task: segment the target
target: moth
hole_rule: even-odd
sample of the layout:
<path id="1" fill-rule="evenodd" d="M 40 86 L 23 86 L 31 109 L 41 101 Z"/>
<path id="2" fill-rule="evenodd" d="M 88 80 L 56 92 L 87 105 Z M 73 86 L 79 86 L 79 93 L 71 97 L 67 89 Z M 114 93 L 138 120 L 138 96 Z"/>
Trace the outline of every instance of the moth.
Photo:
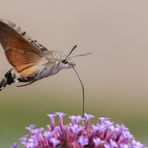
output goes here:
<path id="1" fill-rule="evenodd" d="M 72 58 L 77 56 L 70 57 L 71 54 L 77 46 L 76 44 L 69 53 L 68 55 L 63 54 L 63 52 L 54 50 L 49 50 L 35 40 L 34 40 L 23 30 L 18 26 L 12 22 L 8 20 L 0 19 L 0 42 L 3 48 L 5 54 L 8 61 L 11 65 L 12 67 L 4 76 L 4 77 L 0 83 L 0 90 L 4 89 L 7 85 L 10 85 L 14 83 L 19 84 L 21 83 L 21 85 L 16 85 L 19 87 L 29 85 L 39 80 L 53 75 L 57 73 L 61 70 L 64 69 L 68 69 L 72 68 L 74 70 L 78 77 L 82 86 L 83 94 L 83 102 L 84 100 L 84 87 L 82 82 L 75 68 L 75 64 L 72 60 Z M 76 55 L 79 56 L 83 56 L 88 54 L 82 54 L 80 55 Z M 83 105 L 84 107 L 84 102 Z"/>

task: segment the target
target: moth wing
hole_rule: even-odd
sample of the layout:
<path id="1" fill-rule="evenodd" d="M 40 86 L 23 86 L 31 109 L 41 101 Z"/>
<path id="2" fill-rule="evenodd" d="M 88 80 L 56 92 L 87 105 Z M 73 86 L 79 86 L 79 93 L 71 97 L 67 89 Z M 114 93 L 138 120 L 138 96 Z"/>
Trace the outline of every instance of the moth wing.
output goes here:
<path id="1" fill-rule="evenodd" d="M 0 21 L 0 42 L 5 52 L 5 54 L 9 62 L 16 70 L 20 75 L 26 77 L 31 75 L 35 73 L 38 69 L 38 64 L 40 61 L 47 60 L 44 53 L 40 48 L 41 47 L 37 44 L 35 44 L 31 43 L 32 39 L 28 37 L 25 36 L 25 32 L 22 33 L 22 30 L 13 23 L 9 21 L 1 20 Z"/>
<path id="2" fill-rule="evenodd" d="M 29 76 L 33 74 L 37 71 L 39 67 L 38 68 L 38 63 L 44 58 L 42 57 L 41 57 L 37 54 L 33 52 L 27 50 L 27 52 L 25 49 L 11 48 L 7 48 L 9 49 L 5 50 L 5 54 L 9 62 L 16 70 L 20 75 L 25 77 Z"/>

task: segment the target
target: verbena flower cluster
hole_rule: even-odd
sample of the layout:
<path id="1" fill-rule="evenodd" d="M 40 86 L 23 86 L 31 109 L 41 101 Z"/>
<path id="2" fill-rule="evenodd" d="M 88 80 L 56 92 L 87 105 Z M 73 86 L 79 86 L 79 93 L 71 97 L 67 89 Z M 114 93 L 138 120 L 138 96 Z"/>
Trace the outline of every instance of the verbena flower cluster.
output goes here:
<path id="1" fill-rule="evenodd" d="M 135 139 L 131 134 L 128 128 L 123 125 L 121 125 L 115 124 L 108 119 L 103 117 L 99 118 L 100 122 L 93 124 L 92 125 L 90 120 L 95 117 L 94 116 L 89 114 L 85 114 L 85 116 L 83 119 L 80 115 L 76 116 L 72 115 L 73 116 L 69 116 L 70 120 L 70 124 L 64 125 L 63 121 L 64 113 L 58 112 L 59 113 L 52 114 L 48 114 L 48 118 L 49 117 L 51 122 L 50 125 L 47 125 L 47 129 L 41 128 L 36 128 L 35 125 L 30 125 L 26 128 L 30 133 L 31 134 L 27 135 L 20 140 L 23 145 L 27 148 L 146 148 L 146 146 L 135 140 Z M 58 116 L 59 118 L 59 125 L 55 126 L 55 117 Z M 12 148 L 18 148 L 17 144 L 13 144 Z"/>

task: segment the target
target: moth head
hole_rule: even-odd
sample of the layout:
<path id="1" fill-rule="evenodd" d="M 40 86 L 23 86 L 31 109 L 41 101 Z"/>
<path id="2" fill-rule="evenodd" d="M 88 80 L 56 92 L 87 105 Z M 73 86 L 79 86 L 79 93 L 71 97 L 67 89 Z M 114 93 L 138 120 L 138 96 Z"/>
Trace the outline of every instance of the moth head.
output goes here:
<path id="1" fill-rule="evenodd" d="M 74 68 L 75 66 L 75 62 L 74 64 L 73 59 L 74 57 L 85 56 L 91 54 L 90 52 L 88 53 L 82 54 L 71 56 L 72 52 L 74 51 L 77 46 L 76 44 L 71 50 L 68 55 L 66 55 L 59 51 L 53 51 L 53 54 L 52 54 L 54 58 L 55 61 L 56 59 L 56 64 L 57 64 L 59 69 L 63 69 L 66 68 L 64 69 Z"/>
<path id="2" fill-rule="evenodd" d="M 61 66 L 66 69 L 72 68 L 75 67 L 75 63 L 72 61 L 70 57 L 66 58 L 62 58 L 61 61 Z"/>
<path id="3" fill-rule="evenodd" d="M 53 51 L 52 53 L 54 60 L 55 60 L 58 67 L 58 69 L 69 69 L 75 67 L 75 63 L 73 62 L 71 57 L 70 56 L 70 55 L 72 52 L 77 46 L 75 45 L 72 49 L 68 55 L 66 55 L 62 52 L 58 51 Z"/>
<path id="4" fill-rule="evenodd" d="M 75 64 L 72 60 L 70 56 L 73 51 L 74 51 L 77 46 L 76 44 L 71 50 L 68 55 L 65 56 L 65 54 L 61 59 L 61 64 L 63 67 L 64 68 L 69 69 L 70 68 L 74 68 L 75 66 Z"/>

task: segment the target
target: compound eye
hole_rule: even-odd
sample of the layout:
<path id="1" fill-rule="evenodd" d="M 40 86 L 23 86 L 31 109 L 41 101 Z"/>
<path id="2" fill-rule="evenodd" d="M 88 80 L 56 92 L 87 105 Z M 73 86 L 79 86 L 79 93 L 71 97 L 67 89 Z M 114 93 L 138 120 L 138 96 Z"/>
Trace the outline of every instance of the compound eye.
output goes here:
<path id="1" fill-rule="evenodd" d="M 67 64 L 69 62 L 65 59 L 62 59 L 62 63 Z"/>

